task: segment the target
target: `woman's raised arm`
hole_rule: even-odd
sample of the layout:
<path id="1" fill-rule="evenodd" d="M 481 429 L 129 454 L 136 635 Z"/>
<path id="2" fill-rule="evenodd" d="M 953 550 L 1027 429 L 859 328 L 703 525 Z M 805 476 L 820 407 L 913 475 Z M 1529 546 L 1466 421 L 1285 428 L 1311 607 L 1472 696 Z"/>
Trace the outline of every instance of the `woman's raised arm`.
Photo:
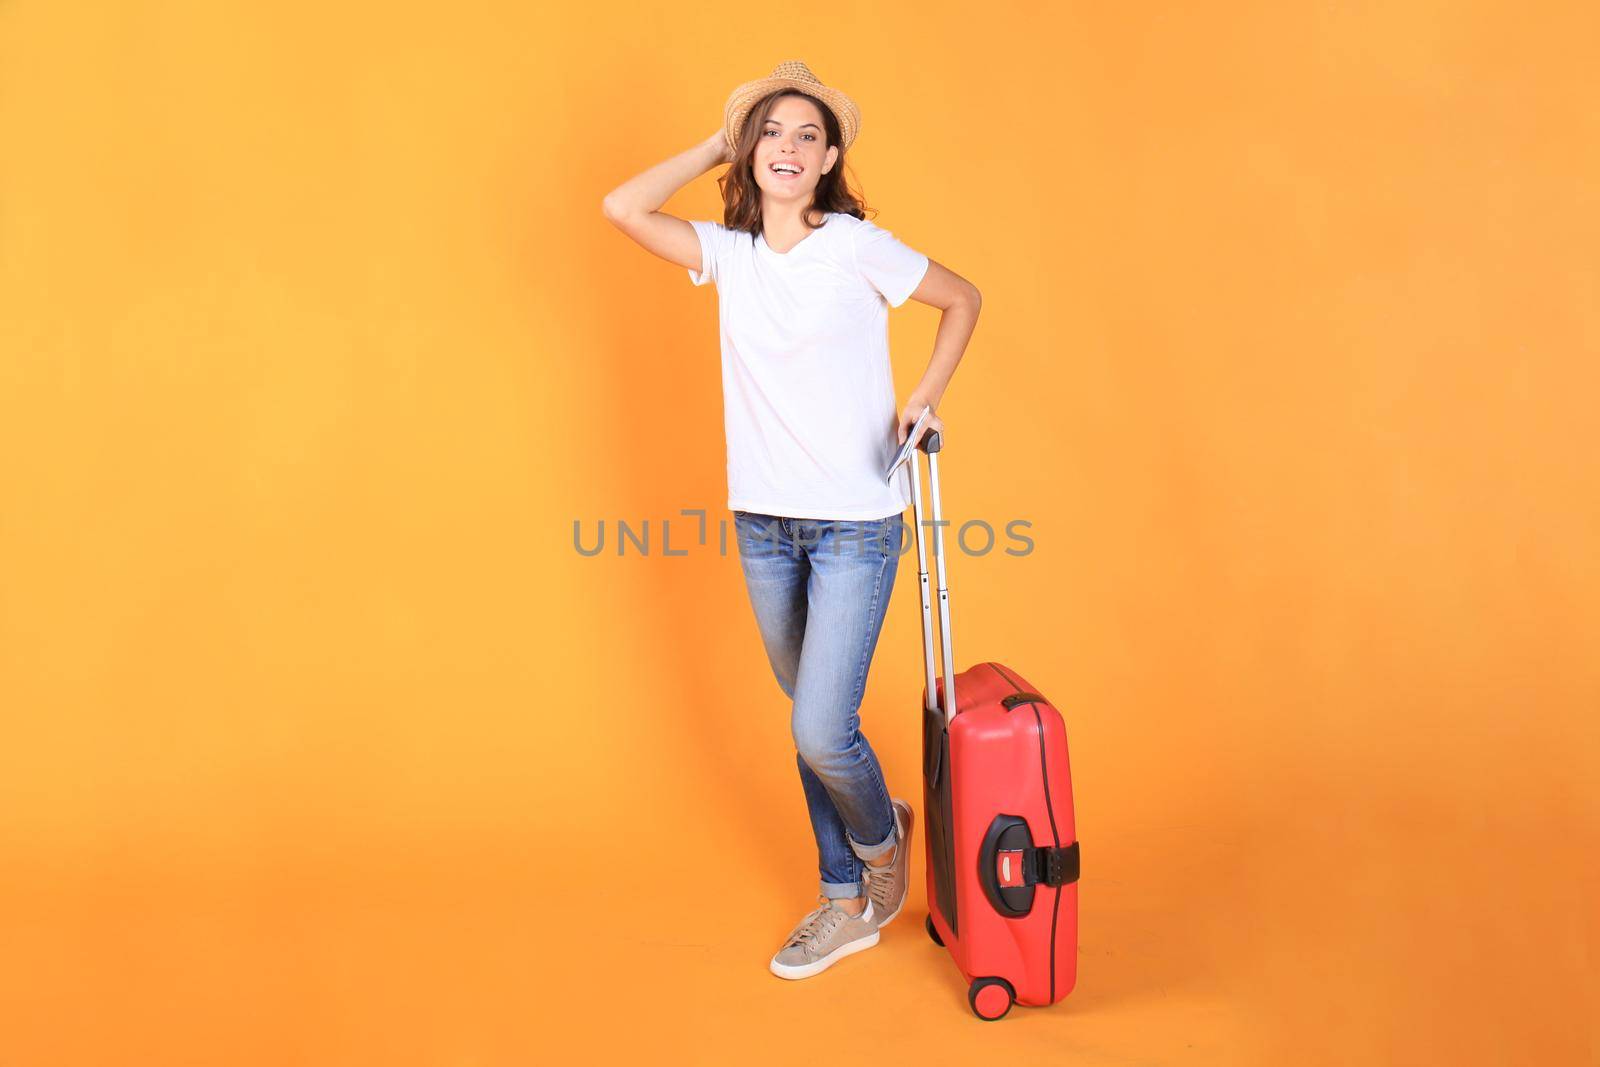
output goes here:
<path id="1" fill-rule="evenodd" d="M 724 134 L 719 130 L 711 137 L 631 178 L 606 195 L 602 204 L 604 215 L 611 223 L 653 254 L 696 272 L 703 269 L 699 240 L 689 222 L 658 210 L 672 195 L 695 178 L 731 160 Z"/>

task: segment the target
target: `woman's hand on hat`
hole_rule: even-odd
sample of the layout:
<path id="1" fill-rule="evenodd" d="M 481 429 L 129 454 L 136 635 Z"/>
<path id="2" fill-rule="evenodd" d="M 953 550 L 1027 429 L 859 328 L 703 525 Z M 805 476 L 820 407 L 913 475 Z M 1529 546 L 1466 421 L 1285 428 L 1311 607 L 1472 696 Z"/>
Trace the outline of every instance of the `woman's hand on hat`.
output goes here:
<path id="1" fill-rule="evenodd" d="M 913 393 L 900 414 L 897 429 L 897 445 L 903 445 L 912 428 L 921 414 L 924 407 L 932 407 L 931 402 L 919 395 Z M 944 424 L 936 413 L 931 413 L 923 431 L 923 438 L 930 432 L 937 431 L 943 436 Z"/>
<path id="2" fill-rule="evenodd" d="M 733 153 L 728 144 L 726 133 L 720 129 L 705 141 L 707 146 L 714 148 L 717 154 L 717 164 L 727 164 L 733 162 Z"/>

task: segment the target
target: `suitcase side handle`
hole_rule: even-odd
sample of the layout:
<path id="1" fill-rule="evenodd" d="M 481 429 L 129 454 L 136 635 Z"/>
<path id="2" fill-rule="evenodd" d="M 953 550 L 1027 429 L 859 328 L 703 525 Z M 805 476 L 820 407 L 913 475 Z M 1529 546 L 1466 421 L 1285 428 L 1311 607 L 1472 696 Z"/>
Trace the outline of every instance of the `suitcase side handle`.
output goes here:
<path id="1" fill-rule="evenodd" d="M 954 680 L 954 662 L 949 613 L 949 600 L 944 546 L 942 508 L 938 470 L 938 455 L 942 450 L 942 436 L 937 430 L 925 431 L 916 448 L 926 454 L 929 473 L 934 549 L 940 624 L 940 661 L 943 671 L 943 708 L 946 725 L 953 720 L 957 707 Z M 914 455 L 910 461 L 913 496 L 924 656 L 927 710 L 937 710 L 937 693 L 929 581 L 926 559 L 920 471 L 920 463 Z"/>
<path id="2" fill-rule="evenodd" d="M 1078 841 L 1066 847 L 1034 846 L 1031 830 L 1023 817 L 1001 813 L 992 821 L 979 848 L 977 877 L 993 909 L 1003 916 L 1014 918 L 1026 915 L 1032 907 L 1036 886 L 1059 887 L 1078 882 L 1080 875 L 1080 855 Z"/>

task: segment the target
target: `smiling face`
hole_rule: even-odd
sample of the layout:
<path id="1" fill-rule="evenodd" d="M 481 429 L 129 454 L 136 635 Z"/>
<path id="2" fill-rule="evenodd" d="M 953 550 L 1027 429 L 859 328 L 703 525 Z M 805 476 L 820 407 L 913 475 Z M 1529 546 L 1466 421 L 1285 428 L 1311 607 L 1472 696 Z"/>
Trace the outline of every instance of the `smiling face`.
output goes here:
<path id="1" fill-rule="evenodd" d="M 823 174 L 831 171 L 839 155 L 838 147 L 828 147 L 823 116 L 817 106 L 809 100 L 793 96 L 783 96 L 776 101 L 763 124 L 755 133 L 757 139 L 752 157 L 752 172 L 765 199 L 810 203 L 815 189 Z"/>

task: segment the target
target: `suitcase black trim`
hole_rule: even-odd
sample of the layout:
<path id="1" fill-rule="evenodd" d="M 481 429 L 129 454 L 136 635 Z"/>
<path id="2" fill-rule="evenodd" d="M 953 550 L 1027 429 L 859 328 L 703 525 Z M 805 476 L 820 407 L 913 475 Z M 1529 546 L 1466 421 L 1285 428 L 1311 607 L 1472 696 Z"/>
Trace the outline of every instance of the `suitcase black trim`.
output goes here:
<path id="1" fill-rule="evenodd" d="M 953 803 L 948 726 L 943 712 L 936 707 L 924 710 L 923 732 L 925 783 L 924 809 L 928 820 L 927 832 L 931 855 L 931 864 L 934 874 L 935 904 L 948 923 L 952 935 L 959 938 L 958 913 L 956 905 L 954 866 Z"/>
<path id="2" fill-rule="evenodd" d="M 1052 837 L 1056 848 L 1060 848 L 1060 839 L 1053 811 L 1053 802 L 1050 796 L 1048 781 L 1049 777 L 1046 765 L 1042 723 L 1037 706 L 1033 706 L 1040 751 L 1041 767 L 1047 807 L 1052 830 Z M 1055 957 L 1060 900 L 1063 889 L 1059 885 L 1056 889 L 1052 912 L 1050 974 L 1050 997 L 1052 1004 L 1055 1000 L 1056 974 L 1056 961 Z"/>
<path id="3" fill-rule="evenodd" d="M 1059 830 L 1055 819 L 1053 802 L 1049 789 L 1049 778 L 1041 717 L 1037 705 L 1045 699 L 1025 691 L 1018 680 L 1011 677 L 998 664 L 991 662 L 986 665 L 994 669 L 1016 692 L 1002 701 L 1009 711 L 1027 703 L 1034 713 L 1047 811 L 1050 820 L 1053 845 L 1057 850 L 1061 849 Z M 1056 948 L 1060 901 L 1064 886 L 1057 886 L 1052 911 L 1052 921 L 1050 939 L 1050 1001 L 1055 1002 L 1056 972 Z M 1073 847 L 1073 861 L 1077 860 L 1076 841 Z"/>

